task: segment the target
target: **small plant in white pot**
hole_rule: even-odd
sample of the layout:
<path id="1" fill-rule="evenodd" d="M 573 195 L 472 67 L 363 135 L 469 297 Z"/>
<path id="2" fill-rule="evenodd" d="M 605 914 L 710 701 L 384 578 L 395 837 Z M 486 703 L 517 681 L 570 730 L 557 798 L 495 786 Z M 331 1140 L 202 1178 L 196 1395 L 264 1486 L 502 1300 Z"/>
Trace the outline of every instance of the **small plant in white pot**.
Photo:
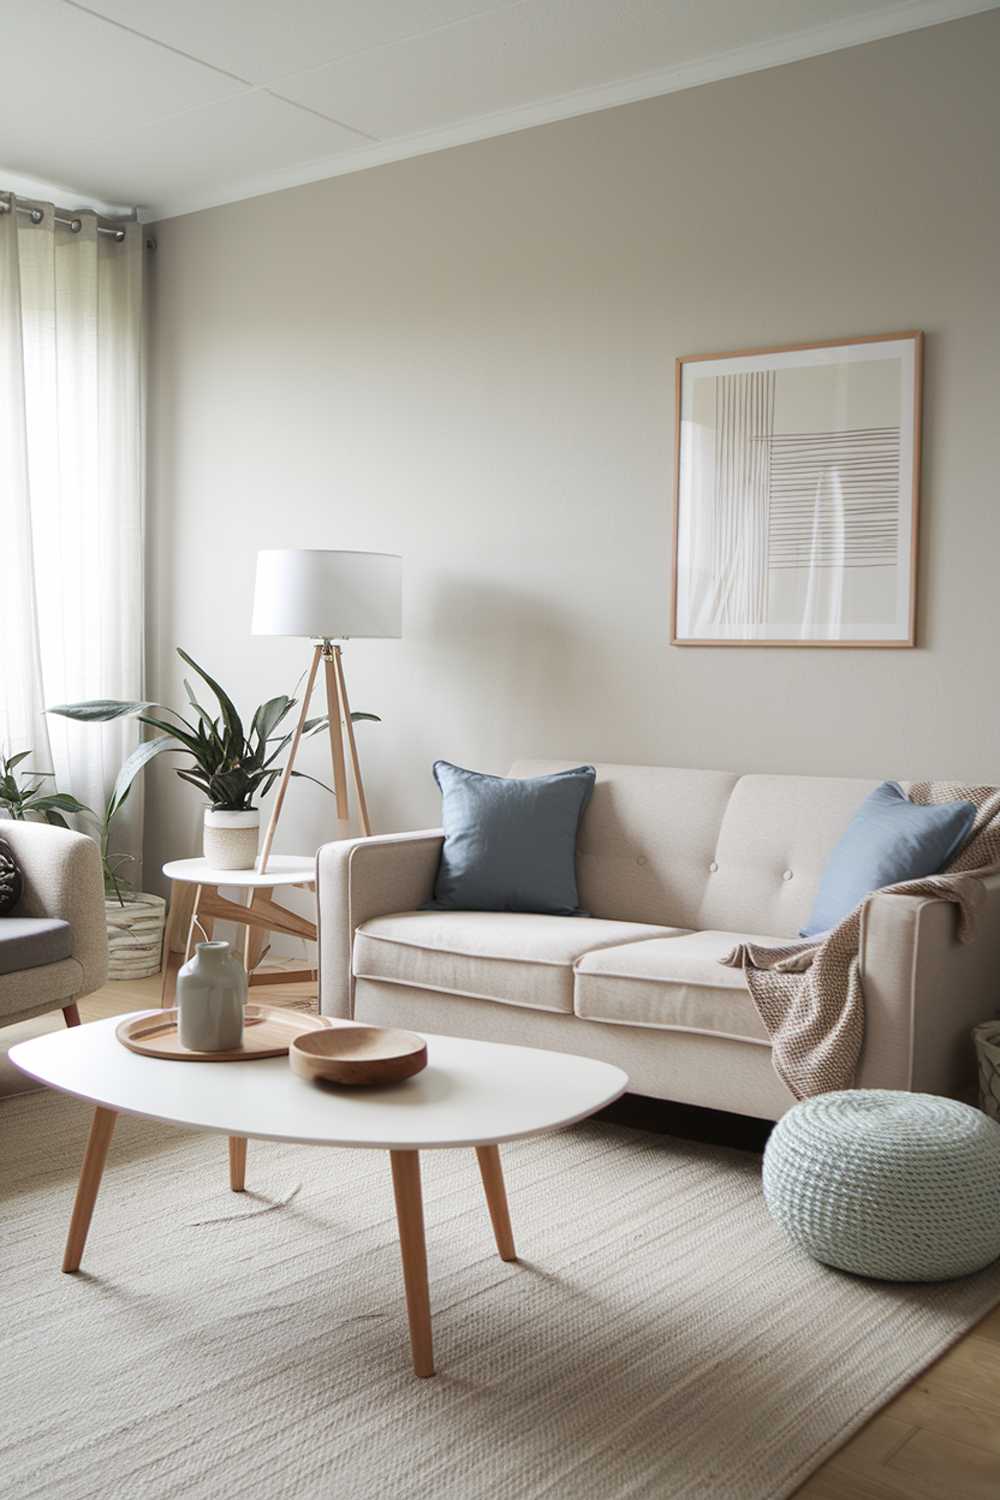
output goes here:
<path id="1" fill-rule="evenodd" d="M 260 814 L 256 803 L 269 792 L 284 768 L 276 763 L 292 739 L 291 733 L 275 733 L 298 700 L 282 694 L 257 706 L 248 733 L 230 696 L 179 646 L 177 655 L 198 674 L 217 700 L 219 712 L 213 716 L 201 705 L 187 679 L 184 684 L 190 707 L 190 717 L 157 703 L 98 700 L 54 707 L 49 712 L 83 722 L 103 722 L 130 715 L 161 734 L 140 744 L 123 766 L 115 788 L 124 787 L 117 804 L 119 808 L 137 775 L 150 760 L 164 752 L 186 753 L 191 761 L 176 771 L 181 779 L 197 788 L 208 800 L 204 818 L 204 856 L 212 867 L 221 870 L 251 869 L 255 863 L 259 836 Z M 325 716 L 307 721 L 303 731 L 307 736 L 327 727 Z M 292 771 L 292 775 L 330 789 L 307 773 Z M 376 715 L 352 712 L 352 720 L 378 720 Z"/>

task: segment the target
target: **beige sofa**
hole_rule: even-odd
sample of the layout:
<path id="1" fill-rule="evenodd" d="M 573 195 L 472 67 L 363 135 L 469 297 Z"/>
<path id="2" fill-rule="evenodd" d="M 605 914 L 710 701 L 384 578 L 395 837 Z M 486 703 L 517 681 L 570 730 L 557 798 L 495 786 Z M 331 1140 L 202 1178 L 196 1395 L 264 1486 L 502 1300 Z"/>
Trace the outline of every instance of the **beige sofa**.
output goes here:
<path id="1" fill-rule="evenodd" d="M 0 919 L 0 1026 L 61 1008 L 68 1025 L 79 1025 L 78 1000 L 102 986 L 107 978 L 108 952 L 102 868 L 97 844 L 83 834 L 45 824 L 5 820 L 0 823 L 0 834 L 10 845 L 23 875 L 24 892 L 14 912 Z"/>
<path id="2" fill-rule="evenodd" d="M 771 1066 L 770 1046 L 740 974 L 716 961 L 740 938 L 779 939 L 794 935 L 807 918 L 827 855 L 876 781 L 764 775 L 604 764 L 583 822 L 578 849 L 578 880 L 586 918 L 420 910 L 432 894 L 442 834 L 430 831 L 331 843 L 318 852 L 321 1007 L 326 1014 L 591 1055 L 624 1067 L 635 1093 L 777 1119 L 794 1100 Z M 866 1034 L 857 1085 L 962 1094 L 973 1085 L 974 1059 L 968 1031 L 976 1023 L 1000 1013 L 1000 876 L 991 876 L 973 943 L 957 943 L 955 905 L 925 898 L 878 895 L 865 908 L 861 955 L 866 1003 Z M 577 761 L 516 763 L 512 777 L 560 771 Z"/>

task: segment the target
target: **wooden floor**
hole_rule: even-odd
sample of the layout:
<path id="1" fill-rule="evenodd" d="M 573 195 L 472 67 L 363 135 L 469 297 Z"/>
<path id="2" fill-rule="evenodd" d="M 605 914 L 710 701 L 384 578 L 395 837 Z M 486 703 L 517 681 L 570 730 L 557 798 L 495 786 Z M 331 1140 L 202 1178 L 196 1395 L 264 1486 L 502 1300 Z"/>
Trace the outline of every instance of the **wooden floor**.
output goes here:
<path id="1" fill-rule="evenodd" d="M 797 1500 L 1000 1500 L 1000 1311 L 996 1310 L 903 1393 L 895 1398 L 797 1492 Z M 159 1004 L 159 978 L 111 983 L 79 1004 L 84 1022 Z M 62 1027 L 62 1018 L 59 1012 L 4 1029 L 4 1049 L 29 1036 Z M 291 985 L 268 992 L 268 1001 L 306 1007 L 316 1005 L 313 987 Z M 7 1062 L 0 1056 L 0 1097 L 35 1086 Z"/>

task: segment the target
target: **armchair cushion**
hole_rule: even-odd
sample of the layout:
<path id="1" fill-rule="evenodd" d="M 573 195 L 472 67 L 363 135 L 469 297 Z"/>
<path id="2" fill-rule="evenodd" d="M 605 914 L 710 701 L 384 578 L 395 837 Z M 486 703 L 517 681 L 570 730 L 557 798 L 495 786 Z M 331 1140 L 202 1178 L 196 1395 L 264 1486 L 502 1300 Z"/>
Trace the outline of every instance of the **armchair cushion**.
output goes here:
<path id="1" fill-rule="evenodd" d="M 0 974 L 9 974 L 62 961 L 71 957 L 73 948 L 73 934 L 69 922 L 51 918 L 4 917 L 0 921 Z"/>
<path id="2" fill-rule="evenodd" d="M 23 889 L 22 875 L 13 850 L 6 839 L 0 838 L 0 916 L 6 916 L 15 909 L 21 897 Z"/>

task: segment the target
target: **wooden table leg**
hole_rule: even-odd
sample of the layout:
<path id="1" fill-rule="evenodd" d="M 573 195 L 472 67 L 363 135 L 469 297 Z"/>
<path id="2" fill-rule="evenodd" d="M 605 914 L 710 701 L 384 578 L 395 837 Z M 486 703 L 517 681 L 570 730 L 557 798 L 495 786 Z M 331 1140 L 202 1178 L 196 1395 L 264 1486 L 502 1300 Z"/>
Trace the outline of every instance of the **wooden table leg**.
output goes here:
<path id="1" fill-rule="evenodd" d="M 420 1378 L 434 1375 L 432 1335 L 420 1171 L 419 1152 L 409 1150 L 392 1150 L 390 1154 L 414 1371 Z"/>
<path id="2" fill-rule="evenodd" d="M 63 1272 L 72 1273 L 79 1269 L 95 1202 L 117 1116 L 115 1111 L 98 1106 L 95 1110 L 79 1179 L 62 1265 Z"/>
<path id="3" fill-rule="evenodd" d="M 243 1192 L 245 1188 L 245 1177 L 247 1146 L 247 1139 L 242 1137 L 228 1137 L 230 1185 L 232 1192 Z"/>
<path id="4" fill-rule="evenodd" d="M 196 892 L 196 888 L 188 882 L 172 881 L 170 893 L 169 913 L 166 925 L 162 967 L 161 1006 L 168 1009 L 175 1004 L 176 975 L 183 962 L 189 933 Z"/>
<path id="5" fill-rule="evenodd" d="M 244 961 L 248 976 L 254 973 L 270 948 L 269 934 L 266 930 L 247 924 L 245 934 Z M 248 891 L 247 908 L 252 911 L 258 897 L 259 888 Z M 264 896 L 268 894 L 265 889 Z"/>
<path id="6" fill-rule="evenodd" d="M 475 1148 L 498 1252 L 502 1261 L 511 1262 L 517 1259 L 511 1225 L 499 1150 L 495 1144 Z"/>

